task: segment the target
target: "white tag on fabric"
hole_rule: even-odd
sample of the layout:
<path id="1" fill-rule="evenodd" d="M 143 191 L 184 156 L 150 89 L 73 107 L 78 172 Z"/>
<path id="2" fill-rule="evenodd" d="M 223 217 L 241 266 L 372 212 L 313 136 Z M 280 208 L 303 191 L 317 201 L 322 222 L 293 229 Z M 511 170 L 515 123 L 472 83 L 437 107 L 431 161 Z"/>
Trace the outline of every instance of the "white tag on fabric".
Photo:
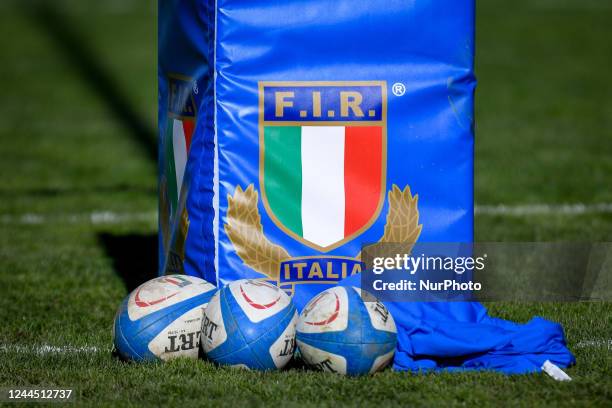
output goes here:
<path id="1" fill-rule="evenodd" d="M 548 360 L 546 360 L 542 366 L 542 370 L 555 380 L 558 381 L 570 381 L 573 379 L 568 375 L 559 367 Z"/>

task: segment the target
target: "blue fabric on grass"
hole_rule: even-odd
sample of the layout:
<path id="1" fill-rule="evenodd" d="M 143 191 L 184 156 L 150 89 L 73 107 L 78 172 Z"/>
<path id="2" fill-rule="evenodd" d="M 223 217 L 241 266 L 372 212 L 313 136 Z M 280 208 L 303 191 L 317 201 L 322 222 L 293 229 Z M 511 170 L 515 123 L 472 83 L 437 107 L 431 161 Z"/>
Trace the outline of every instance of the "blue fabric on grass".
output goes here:
<path id="1" fill-rule="evenodd" d="M 575 358 L 567 347 L 562 326 L 558 324 L 536 316 L 526 324 L 519 324 L 489 316 L 485 307 L 477 302 L 384 302 L 395 320 L 398 332 L 398 344 L 394 360 L 393 369 L 400 371 L 441 371 L 492 370 L 508 374 L 522 374 L 540 372 L 543 364 L 547 360 L 563 368 L 575 364 Z M 360 287 L 360 279 L 358 275 L 342 280 L 341 285 Z"/>

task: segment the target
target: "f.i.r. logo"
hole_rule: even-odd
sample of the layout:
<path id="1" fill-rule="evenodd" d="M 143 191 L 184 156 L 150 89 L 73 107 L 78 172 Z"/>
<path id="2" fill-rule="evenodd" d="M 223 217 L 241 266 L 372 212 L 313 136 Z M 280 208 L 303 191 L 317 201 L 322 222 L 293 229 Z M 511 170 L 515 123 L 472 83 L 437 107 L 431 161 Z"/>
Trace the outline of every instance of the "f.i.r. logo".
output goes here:
<path id="1" fill-rule="evenodd" d="M 323 109 L 323 94 L 326 89 L 328 92 L 331 88 L 322 88 L 319 90 L 302 88 L 307 91 L 307 95 L 298 95 L 302 97 L 310 97 L 310 101 L 300 100 L 303 109 L 296 109 L 300 119 L 337 119 L 341 120 L 354 119 L 358 120 L 366 118 L 374 120 L 379 119 L 382 113 L 380 108 L 383 107 L 377 105 L 378 100 L 377 95 L 371 95 L 372 90 L 367 88 L 354 90 L 343 90 L 331 89 L 337 91 L 331 96 L 327 91 L 325 100 L 327 109 Z M 295 108 L 296 90 L 274 90 L 274 119 L 282 119 L 295 115 Z M 364 102 L 364 93 L 367 99 Z M 310 104 L 304 104 L 304 102 L 310 102 Z"/>
<path id="2" fill-rule="evenodd" d="M 345 81 L 341 82 L 259 82 L 260 184 L 264 206 L 271 220 L 288 235 L 308 246 L 322 252 L 327 252 L 344 244 L 368 229 L 377 219 L 383 205 L 386 179 L 386 110 L 387 106 L 386 85 L 384 81 Z"/>

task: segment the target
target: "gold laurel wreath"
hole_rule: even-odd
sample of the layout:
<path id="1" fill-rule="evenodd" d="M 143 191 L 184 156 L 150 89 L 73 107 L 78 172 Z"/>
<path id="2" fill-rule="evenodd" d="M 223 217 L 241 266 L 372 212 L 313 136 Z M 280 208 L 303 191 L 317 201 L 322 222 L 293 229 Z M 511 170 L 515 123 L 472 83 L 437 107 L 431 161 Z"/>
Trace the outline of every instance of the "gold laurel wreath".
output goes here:
<path id="1" fill-rule="evenodd" d="M 189 229 L 190 222 L 189 217 L 187 210 L 187 207 L 183 205 L 183 212 L 182 210 L 180 221 L 178 233 L 175 244 L 175 250 L 178 255 L 183 262 L 185 258 L 185 245 Z"/>
<path id="2" fill-rule="evenodd" d="M 398 186 L 394 184 L 388 193 L 389 205 L 383 236 L 377 243 L 393 243 L 393 252 L 410 254 L 414 245 L 419 238 L 422 228 L 422 224 L 419 224 L 418 194 L 412 196 L 411 191 L 409 186 L 405 186 L 403 192 Z M 361 252 L 356 258 L 361 260 Z"/>
<path id="3" fill-rule="evenodd" d="M 224 226 L 225 231 L 239 256 L 247 266 L 273 279 L 278 279 L 280 271 L 280 265 L 282 261 L 290 258 L 288 252 L 281 246 L 274 244 L 265 237 L 260 215 L 257 207 L 258 199 L 258 194 L 252 183 L 244 190 L 239 186 L 237 186 L 233 197 L 228 194 L 228 201 L 227 222 Z"/>
<path id="4" fill-rule="evenodd" d="M 244 190 L 239 186 L 237 186 L 233 197 L 228 194 L 228 202 L 227 221 L 223 226 L 238 255 L 246 265 L 258 272 L 276 280 L 279 276 L 281 262 L 291 258 L 290 254 L 282 247 L 269 241 L 264 234 L 260 216 L 257 205 L 258 201 L 258 194 L 252 183 Z M 396 185 L 388 192 L 389 208 L 383 235 L 378 243 L 391 243 L 400 244 L 405 253 L 410 253 L 422 230 L 422 224 L 419 224 L 418 195 L 413 196 L 408 185 L 402 190 Z M 354 258 L 361 259 L 361 252 Z"/>
<path id="5" fill-rule="evenodd" d="M 165 252 L 168 246 L 170 235 L 170 209 L 168 201 L 167 192 L 167 184 L 166 177 L 162 176 L 160 183 L 159 193 L 160 207 L 160 223 L 162 239 L 163 247 Z"/>

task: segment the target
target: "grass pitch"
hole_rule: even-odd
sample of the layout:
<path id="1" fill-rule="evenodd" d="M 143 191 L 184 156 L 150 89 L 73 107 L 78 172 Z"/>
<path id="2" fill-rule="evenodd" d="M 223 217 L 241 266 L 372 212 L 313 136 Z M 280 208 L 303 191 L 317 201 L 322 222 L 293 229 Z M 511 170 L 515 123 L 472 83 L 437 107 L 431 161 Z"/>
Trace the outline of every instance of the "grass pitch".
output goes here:
<path id="1" fill-rule="evenodd" d="M 0 322 L 0 386 L 74 387 L 78 405 L 296 405 L 329 406 L 352 405 L 612 405 L 612 305 L 608 302 L 561 304 L 489 304 L 491 315 L 523 322 L 536 314 L 562 323 L 579 364 L 566 371 L 575 381 L 559 384 L 544 375 L 513 376 L 485 373 L 411 375 L 386 371 L 372 377 L 348 378 L 298 370 L 270 373 L 254 373 L 214 367 L 201 361 L 176 361 L 166 364 L 125 364 L 110 357 L 111 327 L 115 309 L 128 290 L 152 273 L 156 263 L 156 170 L 148 140 L 155 137 L 156 87 L 156 8 L 150 2 L 132 0 L 86 1 L 53 1 L 53 9 L 35 13 L 31 2 L 0 3 L 0 47 L 2 51 L 0 107 Z M 609 77 L 612 64 L 612 7 L 604 0 L 482 1 L 478 3 L 477 54 L 478 93 L 477 98 L 476 201 L 480 205 L 582 204 L 612 203 L 612 88 Z M 553 212 L 533 215 L 477 215 L 475 232 L 479 241 L 612 241 L 612 214 L 598 211 L 570 216 Z"/>

